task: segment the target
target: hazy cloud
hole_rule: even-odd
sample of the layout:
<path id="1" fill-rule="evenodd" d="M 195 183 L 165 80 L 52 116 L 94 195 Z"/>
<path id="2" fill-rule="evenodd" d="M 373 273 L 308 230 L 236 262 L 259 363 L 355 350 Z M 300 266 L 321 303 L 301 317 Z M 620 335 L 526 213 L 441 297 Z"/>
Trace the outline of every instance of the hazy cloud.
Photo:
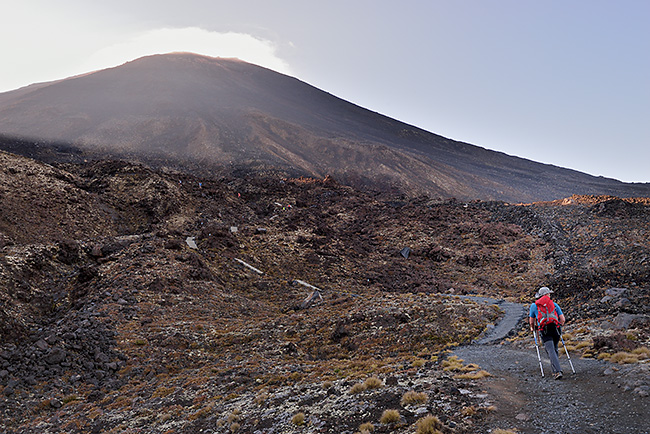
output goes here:
<path id="1" fill-rule="evenodd" d="M 276 47 L 271 41 L 260 39 L 248 34 L 231 32 L 224 33 L 212 32 L 196 27 L 186 28 L 165 28 L 151 30 L 132 35 L 119 42 L 101 49 L 92 54 L 85 64 L 86 70 L 95 70 L 119 65 L 131 60 L 148 55 L 182 51 L 189 52 L 215 57 L 236 57 L 242 60 L 272 69 L 285 74 L 293 74 L 288 64 L 276 55 Z"/>

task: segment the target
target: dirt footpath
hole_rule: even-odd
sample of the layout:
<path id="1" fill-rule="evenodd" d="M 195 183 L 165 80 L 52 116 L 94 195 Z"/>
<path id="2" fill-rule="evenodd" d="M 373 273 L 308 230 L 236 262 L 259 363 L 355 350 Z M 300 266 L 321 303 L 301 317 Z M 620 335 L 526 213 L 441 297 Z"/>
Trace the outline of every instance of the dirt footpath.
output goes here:
<path id="1" fill-rule="evenodd" d="M 484 339 L 491 344 L 475 344 L 457 349 L 453 352 L 467 363 L 476 363 L 494 376 L 480 381 L 496 407 L 484 431 L 495 428 L 514 429 L 521 433 L 532 434 L 560 434 L 575 433 L 650 434 L 650 399 L 633 392 L 630 388 L 630 375 L 644 371 L 633 368 L 619 368 L 608 363 L 592 359 L 581 359 L 571 356 L 577 374 L 573 375 L 566 356 L 560 358 L 564 374 L 563 380 L 554 380 L 551 375 L 551 368 L 544 350 L 540 349 L 545 375 L 542 379 L 532 336 L 530 348 L 520 349 L 509 343 L 494 344 L 492 339 Z M 507 312 L 503 321 L 512 321 L 508 316 L 520 315 L 520 307 L 500 305 Z"/>

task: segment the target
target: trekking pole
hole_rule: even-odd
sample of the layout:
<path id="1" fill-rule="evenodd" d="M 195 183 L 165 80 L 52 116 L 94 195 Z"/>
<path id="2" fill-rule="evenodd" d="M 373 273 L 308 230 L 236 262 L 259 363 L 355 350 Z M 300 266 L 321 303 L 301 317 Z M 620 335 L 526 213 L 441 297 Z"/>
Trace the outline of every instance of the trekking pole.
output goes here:
<path id="1" fill-rule="evenodd" d="M 573 374 L 576 374 L 576 372 L 573 365 L 569 354 L 565 343 L 561 335 L 560 334 L 560 338 L 562 342 L 564 348 L 569 362 L 572 370 Z"/>
<path id="2" fill-rule="evenodd" d="M 541 359 L 538 345 L 537 336 L 536 332 L 534 330 L 533 333 L 535 341 L 535 345 L 537 353 L 539 364 L 540 366 L 541 376 L 544 377 L 544 373 Z"/>

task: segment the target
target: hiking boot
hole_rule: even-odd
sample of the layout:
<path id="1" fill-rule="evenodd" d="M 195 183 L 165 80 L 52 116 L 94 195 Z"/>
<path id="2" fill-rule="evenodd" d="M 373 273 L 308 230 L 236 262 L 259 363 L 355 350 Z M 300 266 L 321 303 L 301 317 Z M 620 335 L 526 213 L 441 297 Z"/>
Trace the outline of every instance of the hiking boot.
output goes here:
<path id="1" fill-rule="evenodd" d="M 555 372 L 554 378 L 557 380 L 561 379 L 563 375 L 561 371 L 556 373 Z"/>

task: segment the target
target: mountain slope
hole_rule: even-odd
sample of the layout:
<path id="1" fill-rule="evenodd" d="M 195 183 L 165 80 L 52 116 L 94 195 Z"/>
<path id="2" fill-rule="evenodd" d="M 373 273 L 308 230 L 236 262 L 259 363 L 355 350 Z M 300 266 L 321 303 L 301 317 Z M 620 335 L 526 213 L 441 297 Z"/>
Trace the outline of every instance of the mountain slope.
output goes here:
<path id="1" fill-rule="evenodd" d="M 272 165 L 319 178 L 329 174 L 345 183 L 387 190 L 397 190 L 412 195 L 424 193 L 436 196 L 520 201 L 551 200 L 575 194 L 610 194 L 624 197 L 650 195 L 650 185 L 632 185 L 526 160 L 447 139 L 354 105 L 293 78 L 237 60 L 212 58 L 185 53 L 144 57 L 117 67 L 55 82 L 36 85 L 0 95 L 0 135 L 71 143 L 97 153 L 166 162 L 194 161 L 204 165 Z"/>

